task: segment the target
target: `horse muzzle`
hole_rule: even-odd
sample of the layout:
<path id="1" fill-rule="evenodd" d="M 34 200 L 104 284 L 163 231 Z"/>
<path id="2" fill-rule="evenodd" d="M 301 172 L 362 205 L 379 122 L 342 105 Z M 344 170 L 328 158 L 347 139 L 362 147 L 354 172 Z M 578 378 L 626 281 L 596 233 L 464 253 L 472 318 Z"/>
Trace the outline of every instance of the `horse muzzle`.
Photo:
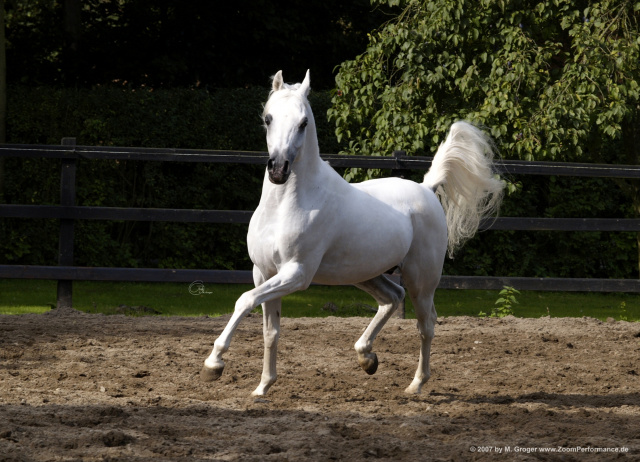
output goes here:
<path id="1" fill-rule="evenodd" d="M 270 158 L 267 165 L 267 169 L 270 181 L 274 184 L 279 185 L 284 184 L 287 180 L 291 172 L 290 163 L 287 159 L 283 163 L 275 159 Z"/>

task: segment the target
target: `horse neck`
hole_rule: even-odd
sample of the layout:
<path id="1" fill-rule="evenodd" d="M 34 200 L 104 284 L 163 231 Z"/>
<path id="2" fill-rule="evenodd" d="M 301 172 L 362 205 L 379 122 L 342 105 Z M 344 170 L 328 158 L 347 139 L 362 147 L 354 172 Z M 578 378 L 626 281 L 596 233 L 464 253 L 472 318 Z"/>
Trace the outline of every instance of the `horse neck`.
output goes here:
<path id="1" fill-rule="evenodd" d="M 311 192 L 317 190 L 317 186 L 322 183 L 323 163 L 319 155 L 317 140 L 315 143 L 305 144 L 297 159 L 291 176 L 285 185 L 288 195 L 293 198 L 304 199 Z"/>
<path id="2" fill-rule="evenodd" d="M 296 167 L 296 174 L 308 181 L 313 181 L 322 170 L 321 168 L 322 162 L 319 151 L 319 147 L 315 122 L 312 113 L 309 118 L 304 145 L 298 159 L 300 165 Z"/>

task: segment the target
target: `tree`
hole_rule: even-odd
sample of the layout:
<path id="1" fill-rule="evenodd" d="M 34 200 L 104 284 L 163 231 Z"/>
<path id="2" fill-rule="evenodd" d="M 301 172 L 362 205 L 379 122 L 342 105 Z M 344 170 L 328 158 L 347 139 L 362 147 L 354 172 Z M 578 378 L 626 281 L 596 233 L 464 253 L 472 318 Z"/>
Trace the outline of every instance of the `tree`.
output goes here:
<path id="1" fill-rule="evenodd" d="M 388 155 L 397 148 L 421 155 L 435 150 L 453 121 L 466 119 L 486 127 L 497 142 L 503 156 L 525 159 L 575 160 L 640 164 L 640 2 L 629 0 L 415 0 L 411 1 L 389 0 L 403 5 L 403 12 L 370 35 L 366 52 L 342 64 L 336 79 L 337 89 L 329 115 L 335 121 L 337 137 L 349 139 L 349 154 Z M 640 186 L 639 182 L 619 181 L 632 201 L 636 212 L 640 217 Z M 363 172 L 352 172 L 351 176 L 363 176 Z"/>

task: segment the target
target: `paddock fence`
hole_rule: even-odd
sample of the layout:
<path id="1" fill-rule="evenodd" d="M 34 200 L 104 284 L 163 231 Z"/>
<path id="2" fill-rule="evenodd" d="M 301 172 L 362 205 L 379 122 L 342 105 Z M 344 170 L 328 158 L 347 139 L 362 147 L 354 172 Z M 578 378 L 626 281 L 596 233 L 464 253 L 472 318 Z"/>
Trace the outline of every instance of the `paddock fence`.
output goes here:
<path id="1" fill-rule="evenodd" d="M 208 223 L 248 223 L 253 212 L 244 210 L 209 210 L 76 206 L 76 167 L 78 160 L 96 160 L 101 159 L 147 161 L 256 164 L 266 165 L 269 153 L 263 152 L 76 146 L 75 138 L 63 138 L 61 145 L 26 145 L 10 144 L 0 145 L 0 156 L 9 157 L 61 159 L 60 205 L 28 205 L 0 204 L 0 218 L 56 219 L 60 220 L 58 266 L 0 265 L 0 279 L 41 279 L 58 281 L 57 307 L 72 307 L 72 281 L 121 281 L 190 283 L 197 280 L 206 283 L 252 283 L 251 271 L 92 267 L 74 266 L 74 223 L 78 220 L 158 221 Z M 556 278 L 453 276 L 443 275 L 439 287 L 449 289 L 500 289 L 504 286 L 511 286 L 520 290 L 640 293 L 640 279 Z M 482 222 L 482 230 L 639 232 L 640 219 L 610 218 L 530 218 L 499 217 Z M 543 175 L 640 179 L 640 166 L 549 162 L 512 161 L 506 159 L 497 168 L 499 173 L 514 175 Z M 427 170 L 431 164 L 431 158 L 406 156 L 404 152 L 398 151 L 389 157 L 353 156 L 322 154 L 322 158 L 335 168 L 352 167 L 374 169 L 390 169 L 395 176 L 401 176 L 409 170 Z"/>

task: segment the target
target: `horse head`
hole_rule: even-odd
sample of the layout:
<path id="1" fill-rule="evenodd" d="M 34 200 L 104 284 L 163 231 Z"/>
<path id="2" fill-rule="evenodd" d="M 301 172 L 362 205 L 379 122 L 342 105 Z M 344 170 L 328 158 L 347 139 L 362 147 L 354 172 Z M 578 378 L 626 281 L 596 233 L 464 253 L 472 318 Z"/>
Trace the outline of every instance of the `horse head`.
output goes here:
<path id="1" fill-rule="evenodd" d="M 270 181 L 277 185 L 285 184 L 291 174 L 294 162 L 301 152 L 305 144 L 308 124 L 314 121 L 306 98 L 310 90 L 310 73 L 307 71 L 304 81 L 294 85 L 290 85 L 283 82 L 282 71 L 278 71 L 273 79 L 272 88 L 269 99 L 266 104 L 263 115 L 269 154 L 267 169 Z"/>

